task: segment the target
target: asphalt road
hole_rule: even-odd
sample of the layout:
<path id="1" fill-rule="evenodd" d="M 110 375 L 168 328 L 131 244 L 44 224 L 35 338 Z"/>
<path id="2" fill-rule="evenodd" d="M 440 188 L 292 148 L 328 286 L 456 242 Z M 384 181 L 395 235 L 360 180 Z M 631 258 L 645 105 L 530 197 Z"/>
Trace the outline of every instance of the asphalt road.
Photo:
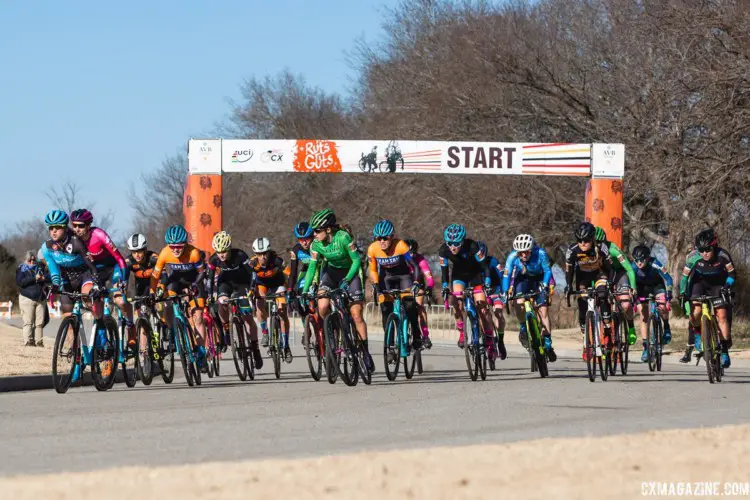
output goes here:
<path id="1" fill-rule="evenodd" d="M 702 363 L 699 367 L 669 364 L 662 373 L 650 373 L 645 365 L 633 363 L 629 374 L 590 384 L 581 358 L 561 358 L 551 368 L 551 377 L 543 380 L 528 371 L 527 360 L 518 348 L 483 382 L 470 382 L 462 353 L 454 346 L 437 346 L 425 355 L 425 373 L 407 382 L 400 373 L 398 381 L 388 383 L 382 370 L 382 354 L 375 356 L 378 367 L 372 386 L 347 387 L 342 383 L 312 382 L 300 349 L 292 365 L 284 365 L 281 380 L 274 379 L 268 362 L 255 381 L 239 382 L 230 359 L 223 363 L 221 378 L 205 381 L 201 387 L 189 388 L 182 378 L 167 386 L 157 379 L 151 387 L 139 385 L 132 389 L 118 385 L 111 392 L 99 393 L 92 387 L 74 388 L 62 396 L 50 391 L 0 394 L 0 475 L 85 470 L 123 465 L 157 465 L 212 461 L 322 455 L 352 451 L 514 441 L 547 437 L 598 435 L 666 428 L 712 426 L 750 421 L 750 401 L 747 397 L 750 369 L 747 364 L 732 367 L 720 385 L 709 385 Z M 374 352 L 379 352 L 380 344 L 374 343 Z"/>

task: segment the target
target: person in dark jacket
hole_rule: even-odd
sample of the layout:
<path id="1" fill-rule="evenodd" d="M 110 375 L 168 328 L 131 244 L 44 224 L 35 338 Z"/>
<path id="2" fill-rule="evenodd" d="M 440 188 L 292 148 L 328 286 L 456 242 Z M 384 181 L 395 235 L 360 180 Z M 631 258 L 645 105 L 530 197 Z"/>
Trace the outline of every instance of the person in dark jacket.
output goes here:
<path id="1" fill-rule="evenodd" d="M 23 320 L 23 336 L 26 341 L 25 346 L 34 346 L 43 347 L 43 330 L 46 306 L 44 292 L 44 286 L 46 278 L 42 268 L 37 263 L 37 254 L 33 251 L 29 251 L 26 256 L 26 260 L 17 268 L 16 279 L 19 290 L 19 305 Z"/>

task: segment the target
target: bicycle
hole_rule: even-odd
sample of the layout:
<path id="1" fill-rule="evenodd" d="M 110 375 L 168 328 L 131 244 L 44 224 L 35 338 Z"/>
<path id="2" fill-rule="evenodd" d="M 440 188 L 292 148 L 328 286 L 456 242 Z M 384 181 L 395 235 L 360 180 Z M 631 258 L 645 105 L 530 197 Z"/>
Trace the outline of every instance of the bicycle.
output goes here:
<path id="1" fill-rule="evenodd" d="M 159 357 L 158 350 L 158 335 L 153 330 L 150 319 L 151 312 L 148 305 L 151 298 L 150 296 L 139 296 L 128 299 L 133 305 L 135 311 L 139 312 L 135 321 L 135 329 L 137 337 L 138 360 L 137 364 L 138 372 L 138 377 L 144 385 L 150 385 L 153 379 L 154 372 L 153 368 Z"/>
<path id="2" fill-rule="evenodd" d="M 201 385 L 201 371 L 197 357 L 194 351 L 196 345 L 194 332 L 188 320 L 188 315 L 186 311 L 187 303 L 184 298 L 192 298 L 192 293 L 186 293 L 173 296 L 166 299 L 172 301 L 173 315 L 173 332 L 176 348 L 179 355 L 188 386 Z"/>
<path id="3" fill-rule="evenodd" d="M 233 361 L 237 374 L 241 381 L 245 381 L 248 377 L 253 381 L 255 376 L 255 368 L 254 361 L 251 350 L 248 344 L 243 317 L 252 314 L 251 302 L 247 296 L 238 296 L 229 298 L 228 303 L 230 305 L 231 317 L 230 321 L 231 325 L 231 348 Z M 247 306 L 242 304 L 247 302 Z"/>
<path id="4" fill-rule="evenodd" d="M 331 310 L 324 320 L 324 324 L 326 356 L 326 370 L 329 382 L 334 385 L 339 375 L 347 386 L 356 386 L 361 375 L 365 384 L 369 385 L 372 379 L 365 360 L 366 353 L 360 348 L 359 335 L 355 335 L 356 329 L 348 309 L 348 305 L 351 299 L 347 291 L 340 289 L 336 289 L 322 292 L 317 298 L 329 298 L 331 302 Z"/>
<path id="5" fill-rule="evenodd" d="M 304 319 L 304 329 L 303 338 L 306 343 L 305 348 L 308 365 L 312 378 L 316 381 L 320 380 L 322 376 L 322 372 L 323 362 L 326 358 L 326 351 L 323 333 L 323 328 L 319 314 L 316 308 L 310 302 L 307 307 L 307 312 Z"/>
<path id="6" fill-rule="evenodd" d="M 409 318 L 405 307 L 402 301 L 402 294 L 409 294 L 408 300 L 414 300 L 410 290 L 385 290 L 378 292 L 387 297 L 393 298 L 393 310 L 386 319 L 383 350 L 385 369 L 388 380 L 393 381 L 397 378 L 399 367 L 403 359 L 404 372 L 406 379 L 412 379 L 416 367 L 421 357 L 421 348 L 417 349 L 413 348 L 414 336 L 422 333 L 413 331 L 412 323 Z M 410 355 L 412 360 L 410 367 L 409 360 Z"/>
<path id="7" fill-rule="evenodd" d="M 719 329 L 717 320 L 715 316 L 715 312 L 713 300 L 726 299 L 722 296 L 708 296 L 705 295 L 689 299 L 694 302 L 700 302 L 702 310 L 701 315 L 701 345 L 702 351 L 699 355 L 696 365 L 700 362 L 701 356 L 706 364 L 708 378 L 710 383 L 721 382 L 724 371 L 721 363 L 722 345 L 719 336 Z"/>
<path id="8" fill-rule="evenodd" d="M 159 299 L 155 299 L 149 296 L 135 298 L 144 298 L 148 297 L 147 304 L 150 304 L 148 308 L 141 307 L 141 313 L 149 315 L 149 327 L 152 333 L 151 338 L 150 352 L 153 358 L 157 363 L 160 370 L 162 379 L 166 385 L 173 382 L 175 364 L 174 357 L 176 350 L 176 340 L 173 333 L 154 308 L 156 304 L 170 300 L 170 298 L 166 297 Z"/>
<path id="9" fill-rule="evenodd" d="M 648 364 L 650 372 L 661 371 L 662 366 L 663 344 L 662 346 L 663 334 L 663 323 L 660 315 L 658 306 L 666 304 L 663 302 L 657 302 L 654 294 L 649 294 L 647 297 L 639 299 L 641 303 L 648 302 L 651 319 L 648 329 L 647 342 Z"/>
<path id="10" fill-rule="evenodd" d="M 615 375 L 617 370 L 617 366 L 619 362 L 621 375 L 626 375 L 629 363 L 629 344 L 626 331 L 627 319 L 625 313 L 619 300 L 612 294 L 610 294 L 610 302 L 613 308 L 612 319 L 612 340 L 610 346 L 610 351 L 607 360 L 608 362 L 607 367 L 611 375 Z"/>
<path id="11" fill-rule="evenodd" d="M 281 330 L 281 319 L 278 310 L 277 298 L 285 297 L 287 294 L 268 294 L 263 297 L 266 301 L 268 313 L 269 333 L 269 341 L 268 352 L 273 361 L 274 367 L 274 372 L 276 379 L 280 378 L 281 361 L 284 354 L 284 347 L 283 336 Z"/>
<path id="12" fill-rule="evenodd" d="M 538 309 L 535 299 L 541 292 L 537 291 L 513 296 L 511 300 L 523 299 L 523 303 L 527 336 L 527 346 L 526 348 L 530 358 L 530 365 L 531 372 L 538 372 L 542 378 L 548 377 L 548 360 L 541 333 L 541 320 L 539 316 Z M 510 307 L 508 307 L 508 313 L 510 316 Z"/>
<path id="13" fill-rule="evenodd" d="M 112 327 L 119 330 L 119 338 L 118 363 L 120 363 L 124 381 L 127 387 L 131 388 L 136 385 L 139 368 L 138 341 L 132 348 L 127 345 L 128 334 L 125 319 L 120 309 L 116 307 L 117 313 L 117 318 L 116 323 L 112 315 L 112 301 L 107 292 L 105 292 L 102 318 L 108 328 Z"/>
<path id="14" fill-rule="evenodd" d="M 106 391 L 114 385 L 119 343 L 117 336 L 117 329 L 99 319 L 95 321 L 92 330 L 92 345 L 87 345 L 81 334 L 81 327 L 83 323 L 83 310 L 89 310 L 83 304 L 82 299 L 89 296 L 76 292 L 68 292 L 62 291 L 58 294 L 69 296 L 75 303 L 71 315 L 64 317 L 56 335 L 52 361 L 53 385 L 57 393 L 65 393 L 73 382 L 75 371 L 78 366 L 78 378 L 82 376 L 86 366 L 91 365 L 92 377 L 95 388 L 99 391 Z M 102 363 L 110 363 L 109 375 L 103 375 Z M 58 365 L 64 360 L 68 360 L 71 365 L 69 369 L 63 369 Z M 102 335 L 98 334 L 100 330 L 104 331 Z"/>
<path id="15" fill-rule="evenodd" d="M 568 292 L 567 301 L 568 307 L 570 307 L 570 296 L 576 296 L 585 297 L 587 301 L 587 310 L 585 318 L 584 347 L 584 358 L 586 362 L 589 380 L 593 383 L 596 379 L 597 363 L 602 381 L 607 381 L 608 377 L 608 371 L 606 367 L 607 348 L 601 342 L 602 333 L 601 335 L 602 321 L 601 316 L 597 302 L 596 290 L 592 287 L 584 290 Z"/>
<path id="16" fill-rule="evenodd" d="M 470 379 L 475 382 L 480 376 L 482 380 L 486 380 L 488 359 L 484 326 L 482 318 L 477 312 L 474 300 L 474 292 L 471 290 L 464 290 L 461 297 L 464 301 L 464 312 L 463 319 L 464 325 L 471 325 L 471 335 L 465 335 L 466 342 L 464 348 L 465 357 Z"/>
<path id="17" fill-rule="evenodd" d="M 221 343 L 224 340 L 219 340 L 219 335 L 223 336 L 223 329 L 220 320 L 215 318 L 210 306 L 203 307 L 203 318 L 206 329 L 205 348 L 206 346 L 206 372 L 209 378 L 220 375 Z"/>

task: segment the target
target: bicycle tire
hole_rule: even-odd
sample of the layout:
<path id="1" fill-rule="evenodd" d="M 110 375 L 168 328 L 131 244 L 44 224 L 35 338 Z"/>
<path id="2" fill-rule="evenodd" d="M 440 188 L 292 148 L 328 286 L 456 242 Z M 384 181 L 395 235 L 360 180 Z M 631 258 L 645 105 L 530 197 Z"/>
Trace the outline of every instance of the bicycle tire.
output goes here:
<path id="1" fill-rule="evenodd" d="M 411 321 L 408 320 L 405 309 L 402 308 L 402 331 L 407 333 L 405 335 L 400 335 L 401 340 L 406 343 L 406 349 L 407 353 L 412 354 L 413 337 L 414 333 L 412 328 Z M 404 367 L 404 374 L 407 380 L 412 380 L 416 366 L 416 358 L 412 355 L 408 355 L 402 358 Z M 411 363 L 409 362 L 411 357 Z"/>
<path id="2" fill-rule="evenodd" d="M 716 349 L 715 338 L 715 329 L 714 322 L 703 316 L 701 321 L 703 342 L 703 358 L 707 368 L 707 372 L 710 384 L 711 383 L 719 382 L 716 377 L 717 372 L 719 371 L 715 365 L 720 365 L 717 362 L 717 357 L 715 353 Z"/>
<path id="3" fill-rule="evenodd" d="M 397 338 L 398 338 L 398 316 L 394 313 L 390 313 L 386 320 L 385 327 L 385 332 L 383 346 L 384 363 L 386 376 L 389 381 L 396 380 L 400 366 L 400 355 Z M 389 357 L 391 361 L 389 363 Z"/>
<path id="4" fill-rule="evenodd" d="M 718 325 L 715 319 L 712 323 L 714 328 L 713 329 L 712 336 L 714 337 L 715 353 L 714 360 L 715 358 L 714 374 L 715 381 L 721 383 L 724 372 L 724 369 L 721 362 L 721 354 L 723 349 L 721 345 L 721 339 L 719 333 Z"/>
<path id="5" fill-rule="evenodd" d="M 167 344 L 168 346 L 166 350 L 162 349 L 162 353 L 160 354 L 158 364 L 160 368 L 162 379 L 165 384 L 171 384 L 174 378 L 175 368 L 175 362 L 174 358 L 175 350 L 175 340 L 170 329 L 163 325 L 159 326 L 159 345 L 164 346 L 164 336 L 166 335 L 168 338 Z"/>
<path id="6" fill-rule="evenodd" d="M 73 316 L 67 316 L 61 323 L 56 336 L 52 361 L 52 368 L 53 386 L 58 394 L 62 394 L 66 392 L 72 383 L 72 379 L 75 367 L 79 362 L 81 345 L 80 338 L 80 326 L 77 319 Z M 66 358 L 71 359 L 72 356 L 72 361 L 69 369 L 59 369 L 58 363 L 61 358 Z M 72 335 L 72 341 L 67 353 L 60 352 L 65 348 L 65 341 L 68 337 L 69 331 Z M 81 365 L 81 373 L 84 367 Z"/>
<path id="7" fill-rule="evenodd" d="M 464 335 L 465 341 L 464 350 L 466 363 L 469 373 L 470 378 L 472 381 L 476 381 L 478 377 L 478 372 L 479 368 L 476 362 L 477 360 L 474 352 L 475 348 L 473 341 L 473 330 L 477 325 L 470 320 L 470 316 L 467 311 L 464 311 L 463 320 L 464 318 Z M 469 332 L 466 331 L 468 326 Z"/>
<path id="8" fill-rule="evenodd" d="M 357 367 L 359 371 L 360 378 L 366 385 L 370 385 L 372 382 L 372 374 L 367 368 L 366 358 L 367 354 L 364 348 L 363 344 L 358 342 L 357 349 Z"/>
<path id="9" fill-rule="evenodd" d="M 593 383 L 596 379 L 596 372 L 595 351 L 593 345 L 594 333 L 593 312 L 587 312 L 584 340 L 584 354 L 589 380 Z"/>
<path id="10" fill-rule="evenodd" d="M 307 341 L 305 348 L 306 357 L 311 376 L 316 381 L 320 381 L 322 374 L 322 369 L 323 361 L 320 350 L 320 338 L 315 319 L 312 314 L 308 314 L 305 318 L 304 323 L 304 337 Z"/>
<path id="11" fill-rule="evenodd" d="M 123 358 L 121 365 L 121 370 L 123 374 L 124 383 L 129 388 L 136 386 L 138 372 L 139 368 L 138 341 L 136 341 L 134 352 L 128 345 L 129 336 L 127 332 L 124 324 L 122 324 L 119 332 L 120 336 L 121 350 Z"/>
<path id="12" fill-rule="evenodd" d="M 527 349 L 532 361 L 532 372 L 538 371 L 541 378 L 545 378 L 548 375 L 546 354 L 543 353 L 544 348 L 541 339 L 541 333 L 538 321 L 535 317 L 531 318 L 527 318 L 526 324 L 527 328 L 528 343 L 531 347 L 531 349 Z"/>
<path id="13" fill-rule="evenodd" d="M 624 341 L 621 348 L 620 359 L 620 370 L 622 375 L 627 375 L 629 363 L 629 348 L 630 346 L 628 341 Z"/>
<path id="14" fill-rule="evenodd" d="M 388 173 L 389 171 L 389 166 L 387 160 L 382 160 L 384 161 L 379 162 L 378 169 L 380 173 Z"/>
<path id="15" fill-rule="evenodd" d="M 152 338 L 153 333 L 150 322 L 144 318 L 138 318 L 135 325 L 138 349 L 138 359 L 137 363 L 138 373 L 138 377 L 144 385 L 149 386 L 152 382 L 154 372 Z M 145 347 L 141 342 L 145 336 Z"/>
<path id="16" fill-rule="evenodd" d="M 181 318 L 174 318 L 173 322 L 175 334 L 176 345 L 183 370 L 188 386 L 192 387 L 195 383 L 191 369 L 192 363 L 189 361 L 187 351 L 189 347 L 186 343 L 185 325 Z"/>
<path id="17" fill-rule="evenodd" d="M 420 349 L 415 352 L 415 357 L 418 359 L 416 360 L 417 366 L 417 373 L 421 375 L 422 373 L 423 375 L 423 369 L 422 350 Z"/>
<path id="18" fill-rule="evenodd" d="M 367 172 L 368 169 L 367 168 L 368 165 L 364 158 L 363 158 L 359 160 L 358 165 L 360 169 L 363 173 Z"/>
<path id="19" fill-rule="evenodd" d="M 337 351 L 338 347 L 338 339 L 340 338 L 339 329 L 339 318 L 338 314 L 329 314 L 324 321 L 325 346 L 326 354 L 326 360 L 325 362 L 327 378 L 330 384 L 335 384 L 338 379 L 339 373 L 339 369 L 340 355 Z"/>
<path id="20" fill-rule="evenodd" d="M 220 364 L 221 356 L 220 352 L 217 352 L 215 356 L 214 356 L 212 360 L 213 362 L 214 375 L 217 377 L 221 376 L 220 375 Z"/>
<path id="21" fill-rule="evenodd" d="M 107 391 L 113 387 L 117 370 L 119 351 L 119 342 L 117 330 L 117 326 L 112 317 L 103 319 L 106 335 L 105 346 L 96 346 L 96 332 L 94 335 L 92 351 L 92 380 L 95 387 L 98 391 Z M 109 376 L 103 376 L 100 363 L 111 362 L 111 370 Z"/>
<path id="22" fill-rule="evenodd" d="M 648 322 L 647 339 L 648 344 L 647 345 L 648 357 L 647 364 L 648 362 L 649 371 L 654 372 L 656 369 L 656 333 L 654 332 L 655 326 L 655 320 L 652 317 L 652 321 Z"/>
<path id="23" fill-rule="evenodd" d="M 359 380 L 359 368 L 354 343 L 352 337 L 352 326 L 347 320 L 341 321 L 341 337 L 343 344 L 343 354 L 341 357 L 340 369 L 339 374 L 346 385 L 351 387 L 356 386 Z"/>
<path id="24" fill-rule="evenodd" d="M 248 377 L 248 373 L 245 356 L 246 352 L 244 329 L 241 321 L 238 317 L 234 316 L 232 321 L 232 325 L 230 334 L 231 338 L 231 349 L 233 361 L 238 376 L 241 381 L 245 381 Z"/>
<path id="25" fill-rule="evenodd" d="M 656 371 L 661 371 L 662 367 L 662 359 L 663 349 L 662 342 L 663 328 L 660 317 L 657 317 L 654 324 L 656 328 L 655 343 L 655 359 Z"/>
<path id="26" fill-rule="evenodd" d="M 623 323 L 618 314 L 613 316 L 613 324 L 612 347 L 609 358 L 608 368 L 610 376 L 615 376 L 617 373 L 617 367 L 620 355 L 620 347 L 623 340 L 622 327 Z"/>
<path id="27" fill-rule="evenodd" d="M 271 337 L 270 341 L 271 349 L 271 355 L 274 366 L 274 374 L 276 379 L 280 379 L 281 369 L 281 359 L 283 348 L 283 338 L 280 329 L 280 324 L 278 316 L 275 315 L 270 318 L 271 328 Z"/>
<path id="28" fill-rule="evenodd" d="M 487 376 L 488 355 L 484 325 L 481 316 L 478 316 L 477 321 L 477 325 L 479 329 L 477 337 L 478 339 L 478 345 L 475 354 L 477 358 L 476 362 L 478 366 L 481 380 L 486 380 Z"/>

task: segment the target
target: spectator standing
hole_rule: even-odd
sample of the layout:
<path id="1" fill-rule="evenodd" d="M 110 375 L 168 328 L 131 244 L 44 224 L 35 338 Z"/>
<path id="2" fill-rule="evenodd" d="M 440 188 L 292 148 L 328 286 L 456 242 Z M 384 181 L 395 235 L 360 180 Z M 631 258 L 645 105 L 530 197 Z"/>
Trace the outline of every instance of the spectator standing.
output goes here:
<path id="1" fill-rule="evenodd" d="M 46 304 L 43 290 L 46 278 L 43 270 L 37 262 L 37 253 L 33 251 L 28 251 L 24 262 L 16 270 L 16 281 L 19 288 L 19 306 L 23 320 L 22 336 L 26 341 L 25 346 L 32 346 L 43 347 L 43 329 L 45 322 Z"/>

